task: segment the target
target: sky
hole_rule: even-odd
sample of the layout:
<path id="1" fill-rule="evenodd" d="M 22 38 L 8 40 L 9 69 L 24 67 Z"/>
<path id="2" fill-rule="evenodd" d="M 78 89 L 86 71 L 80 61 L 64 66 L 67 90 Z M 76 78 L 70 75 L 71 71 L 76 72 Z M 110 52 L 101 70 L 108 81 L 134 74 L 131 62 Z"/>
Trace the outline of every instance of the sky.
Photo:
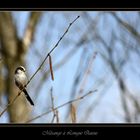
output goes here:
<path id="1" fill-rule="evenodd" d="M 63 59 L 64 55 L 68 53 L 70 49 L 72 49 L 83 34 L 86 30 L 89 24 L 83 20 L 84 16 L 83 12 L 78 11 L 66 12 L 59 11 L 55 12 L 51 11 L 46 11 L 41 19 L 41 22 L 38 24 L 34 41 L 31 45 L 26 57 L 26 64 L 29 77 L 34 73 L 41 62 L 48 52 L 56 43 L 62 35 L 68 26 L 71 21 L 78 15 L 82 15 L 73 25 L 67 34 L 60 43 L 58 47 L 52 54 L 53 65 Z M 93 52 L 98 52 L 97 56 L 93 63 L 92 70 L 92 75 L 88 78 L 85 91 L 96 89 L 99 91 L 91 97 L 86 98 L 79 104 L 77 112 L 82 115 L 78 116 L 84 121 L 85 115 L 81 113 L 84 108 L 88 108 L 87 104 L 93 106 L 94 109 L 89 117 L 86 121 L 90 123 L 114 122 L 118 123 L 123 122 L 123 111 L 121 105 L 120 96 L 120 92 L 118 89 L 118 85 L 117 81 L 114 76 L 110 72 L 110 67 L 105 64 L 101 57 L 100 53 L 102 46 L 101 44 L 94 44 L 89 42 L 88 46 L 90 47 L 89 54 L 93 54 Z M 60 105 L 70 100 L 70 95 L 73 84 L 75 75 L 78 68 L 81 57 L 84 48 L 79 48 L 77 52 L 58 70 L 54 72 L 55 81 L 52 81 L 50 76 L 44 83 L 38 93 L 36 93 L 37 84 L 39 84 L 42 74 L 40 71 L 37 75 L 29 85 L 28 88 L 29 92 L 36 104 L 32 112 L 34 116 L 39 115 L 47 110 L 51 108 L 49 91 L 52 86 L 53 88 L 53 94 L 55 98 L 55 106 Z M 105 40 L 109 40 L 111 34 L 109 33 L 113 30 L 116 30 L 116 36 L 120 29 L 112 16 L 108 15 L 99 17 L 95 30 L 99 32 L 103 36 Z M 18 33 L 19 37 L 23 37 L 26 26 L 29 16 L 29 12 L 13 12 L 13 16 L 15 20 L 15 23 L 18 29 Z M 125 82 L 129 85 L 129 90 L 137 92 L 140 90 L 139 83 L 139 77 L 134 76 L 130 69 L 128 64 L 128 69 L 124 72 L 126 76 Z M 133 22 L 137 17 L 136 12 L 118 12 L 122 18 L 126 18 L 131 20 L 131 17 L 135 18 L 131 21 Z M 67 110 L 67 106 L 59 110 L 59 112 L 61 123 L 66 121 L 65 114 Z M 91 11 L 86 13 L 88 13 L 92 19 L 96 18 L 98 14 L 105 14 L 105 12 L 99 12 Z M 51 120 L 45 116 L 33 122 L 46 122 Z M 42 69 L 43 73 L 47 70 L 49 70 L 48 60 Z M 99 85 L 97 79 L 101 78 L 105 79 L 103 84 Z M 2 122 L 7 122 L 7 113 L 0 120 Z M 99 98 L 101 98 L 97 106 L 94 108 L 94 102 Z M 38 50 L 39 56 L 35 55 L 35 50 Z M 117 48 L 122 47 L 121 44 L 117 44 Z M 97 40 L 93 38 L 93 42 Z M 134 61 L 136 57 L 134 54 Z M 105 86 L 107 91 L 105 93 Z M 90 35 L 89 38 L 92 38 Z"/>

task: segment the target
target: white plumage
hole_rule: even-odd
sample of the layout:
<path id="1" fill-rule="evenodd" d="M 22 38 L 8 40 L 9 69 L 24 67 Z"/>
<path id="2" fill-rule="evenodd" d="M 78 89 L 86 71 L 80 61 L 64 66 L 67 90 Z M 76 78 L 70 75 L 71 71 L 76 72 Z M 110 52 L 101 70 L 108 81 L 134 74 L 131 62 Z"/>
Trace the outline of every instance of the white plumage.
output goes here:
<path id="1" fill-rule="evenodd" d="M 32 100 L 26 90 L 24 86 L 27 84 L 27 77 L 25 73 L 25 68 L 22 66 L 18 66 L 20 67 L 16 68 L 15 73 L 15 83 L 20 90 L 24 90 L 22 91 L 24 92 L 27 99 L 30 103 L 31 105 L 35 105 L 34 104 Z"/>

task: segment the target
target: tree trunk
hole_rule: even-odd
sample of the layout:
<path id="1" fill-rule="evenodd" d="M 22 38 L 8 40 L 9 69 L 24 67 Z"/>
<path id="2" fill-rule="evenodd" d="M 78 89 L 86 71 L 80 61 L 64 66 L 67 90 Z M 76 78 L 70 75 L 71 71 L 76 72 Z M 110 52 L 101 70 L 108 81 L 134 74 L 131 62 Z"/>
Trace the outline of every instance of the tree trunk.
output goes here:
<path id="1" fill-rule="evenodd" d="M 22 45 L 19 40 L 17 34 L 15 25 L 13 23 L 12 16 L 10 12 L 0 12 L 0 34 L 1 50 L 3 62 L 3 66 L 2 68 L 6 73 L 5 79 L 4 82 L 5 87 L 5 91 L 4 91 L 7 96 L 7 103 L 13 99 L 17 95 L 19 90 L 17 88 L 14 84 L 14 72 L 15 68 L 19 65 L 23 65 L 25 64 L 24 60 L 25 52 L 23 51 L 19 51 L 19 49 L 22 50 Z M 23 95 L 22 95 L 10 106 L 9 106 L 8 110 L 7 110 L 9 114 L 9 121 L 12 122 L 25 122 L 28 118 L 29 120 L 29 106 L 30 106 Z"/>

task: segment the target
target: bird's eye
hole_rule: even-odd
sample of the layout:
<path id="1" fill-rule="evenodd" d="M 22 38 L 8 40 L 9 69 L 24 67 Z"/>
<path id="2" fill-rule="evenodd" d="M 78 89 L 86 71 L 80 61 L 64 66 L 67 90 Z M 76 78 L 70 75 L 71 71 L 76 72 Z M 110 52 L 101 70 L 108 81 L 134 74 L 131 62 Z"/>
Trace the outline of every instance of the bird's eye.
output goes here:
<path id="1" fill-rule="evenodd" d="M 25 69 L 21 67 L 20 70 L 25 72 Z"/>

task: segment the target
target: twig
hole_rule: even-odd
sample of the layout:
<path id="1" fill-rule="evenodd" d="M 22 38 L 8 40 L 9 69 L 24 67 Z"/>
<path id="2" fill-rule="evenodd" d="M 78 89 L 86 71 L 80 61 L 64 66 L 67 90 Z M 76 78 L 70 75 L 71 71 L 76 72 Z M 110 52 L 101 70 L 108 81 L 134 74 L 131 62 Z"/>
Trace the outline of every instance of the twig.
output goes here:
<path id="1" fill-rule="evenodd" d="M 57 109 L 56 112 L 56 122 L 59 123 L 59 117 L 58 113 L 59 113 Z"/>
<path id="2" fill-rule="evenodd" d="M 67 62 L 71 57 L 71 56 L 75 54 L 78 49 L 77 48 L 79 47 L 75 47 L 73 48 L 66 54 L 62 60 L 55 65 L 53 66 L 53 70 L 57 71 L 55 70 L 57 70 Z M 41 78 L 40 82 L 37 86 L 35 90 L 37 92 L 35 93 L 39 93 L 40 90 L 43 85 L 45 80 L 46 80 L 47 77 L 48 79 L 48 74 L 50 71 L 51 70 L 47 70 L 47 72 L 45 72 Z M 35 94 L 35 101 L 36 99 L 38 96 L 38 95 L 39 94 Z"/>
<path id="3" fill-rule="evenodd" d="M 43 61 L 35 72 L 28 81 L 26 85 L 24 87 L 19 93 L 6 107 L 0 114 L 0 118 L 6 110 L 7 110 L 10 105 L 14 103 L 23 90 L 30 82 L 39 71 L 45 62 L 46 60 L 49 56 L 59 44 L 60 42 L 69 30 L 72 25 L 80 16 L 76 16 L 78 17 L 76 18 L 70 23 L 68 27 L 64 33 L 60 38 L 56 44 L 49 52 L 46 56 Z"/>
<path id="4" fill-rule="evenodd" d="M 5 109 L 0 113 L 0 118 L 2 116 L 4 112 L 8 109 L 9 106 L 13 104 L 20 95 L 22 91 L 20 92 L 19 92 L 11 102 L 9 102 Z"/>
<path id="5" fill-rule="evenodd" d="M 54 76 L 53 71 L 52 62 L 51 55 L 49 55 L 49 62 L 51 75 L 52 80 L 54 81 Z"/>
<path id="6" fill-rule="evenodd" d="M 83 80 L 80 87 L 79 93 L 81 94 L 83 92 L 85 84 L 86 84 L 86 82 L 91 70 L 92 64 L 95 58 L 96 58 L 97 52 L 94 52 L 91 58 L 90 59 L 89 63 L 85 72 L 84 77 L 83 75 Z"/>
<path id="7" fill-rule="evenodd" d="M 56 113 L 54 109 L 54 99 L 53 95 L 52 91 L 53 93 L 53 89 L 52 87 L 50 91 L 51 97 L 52 107 L 53 113 L 53 117 L 51 123 L 53 123 L 56 116 Z"/>
<path id="8" fill-rule="evenodd" d="M 61 40 L 62 40 L 65 35 L 69 30 L 72 25 L 80 16 L 77 16 L 77 17 L 74 21 L 70 23 L 68 27 L 64 33 L 60 38 L 56 44 L 50 51 L 46 56 L 42 63 L 41 63 L 39 67 L 36 71 L 31 77 L 27 83 L 26 85 L 26 87 L 38 72 L 41 68 L 45 62 L 46 60 L 53 51 L 59 44 Z"/>
<path id="9" fill-rule="evenodd" d="M 95 91 L 90 91 L 86 94 L 82 96 L 80 96 L 80 97 L 69 101 L 65 103 L 54 108 L 54 110 L 52 110 L 52 109 L 44 113 L 42 113 L 42 114 L 37 116 L 32 119 L 29 120 L 25 123 L 28 123 L 39 118 L 52 112 L 53 111 L 58 109 L 64 107 L 64 106 L 72 103 L 83 99 L 87 96 L 95 92 L 97 92 L 97 90 L 93 90 Z"/>
<path id="10" fill-rule="evenodd" d="M 74 105 L 72 103 L 71 105 L 71 111 L 70 112 L 72 123 L 76 123 L 76 109 Z"/>
<path id="11" fill-rule="evenodd" d="M 53 93 L 53 89 L 52 87 L 50 91 L 52 104 L 52 109 L 54 109 L 54 99 L 53 95 L 52 91 Z"/>
<path id="12" fill-rule="evenodd" d="M 56 114 L 53 114 L 53 119 L 52 117 L 51 123 L 53 123 L 56 116 Z"/>

